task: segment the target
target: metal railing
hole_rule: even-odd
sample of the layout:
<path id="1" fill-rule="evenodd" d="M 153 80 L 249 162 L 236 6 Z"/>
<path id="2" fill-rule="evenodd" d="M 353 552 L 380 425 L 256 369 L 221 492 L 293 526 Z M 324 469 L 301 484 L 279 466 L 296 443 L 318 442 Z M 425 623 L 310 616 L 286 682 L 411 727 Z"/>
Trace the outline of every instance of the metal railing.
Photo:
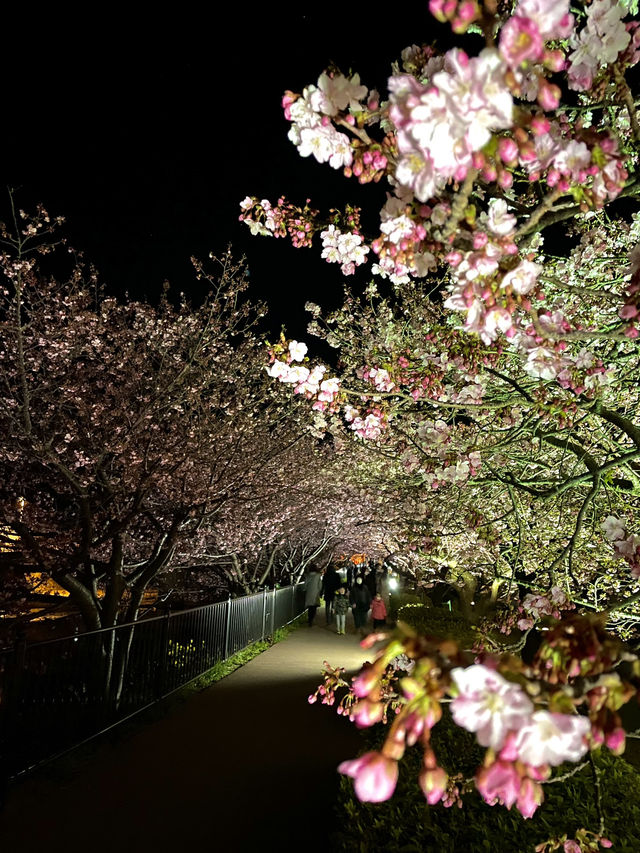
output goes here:
<path id="1" fill-rule="evenodd" d="M 101 733 L 160 700 L 251 644 L 265 638 L 304 612 L 304 583 L 204 606 L 78 635 L 31 644 L 21 643 L 14 648 L 0 652 L 0 775 L 12 777 Z"/>

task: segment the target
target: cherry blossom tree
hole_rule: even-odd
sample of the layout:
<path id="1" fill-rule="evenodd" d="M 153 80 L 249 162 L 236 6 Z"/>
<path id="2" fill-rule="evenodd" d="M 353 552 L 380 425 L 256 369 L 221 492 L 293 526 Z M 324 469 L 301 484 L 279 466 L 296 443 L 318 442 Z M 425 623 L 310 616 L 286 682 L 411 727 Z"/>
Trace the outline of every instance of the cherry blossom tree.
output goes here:
<path id="1" fill-rule="evenodd" d="M 608 3 L 587 6 L 582 29 L 566 8 L 519 4 L 514 15 L 501 21 L 492 9 L 466 4 L 433 5 L 435 17 L 454 21 L 454 30 L 483 32 L 487 45 L 475 59 L 455 48 L 442 55 L 414 46 L 403 53 L 403 68 L 394 67 L 386 103 L 362 85 L 357 75 L 347 78 L 333 68 L 299 96 L 288 92 L 282 102 L 292 125 L 290 137 L 300 151 L 367 183 L 388 177 L 395 191 L 382 209 L 380 236 L 368 241 L 361 231 L 359 210 L 351 207 L 325 221 L 312 208 L 246 198 L 241 216 L 258 234 L 290 235 L 296 245 L 308 246 L 319 233 L 326 261 L 339 260 L 346 276 L 375 254 L 374 273 L 392 283 L 392 295 L 384 297 L 372 282 L 364 305 L 351 295 L 323 332 L 314 320 L 310 330 L 340 348 L 345 366 L 341 378 L 327 378 L 321 365 L 307 367 L 275 347 L 271 375 L 293 384 L 296 393 L 314 398 L 314 409 L 342 418 L 362 438 L 379 441 L 382 431 L 392 431 L 409 472 L 418 472 L 432 489 L 480 481 L 491 505 L 509 500 L 512 511 L 493 538 L 522 540 L 524 505 L 537 497 L 558 510 L 544 515 L 557 531 L 557 518 L 577 521 L 547 561 L 550 586 L 563 570 L 566 584 L 585 585 L 575 574 L 576 553 L 584 543 L 585 519 L 600 523 L 636 504 L 638 431 L 628 414 L 637 410 L 633 372 L 635 348 L 634 267 L 628 264 L 640 227 L 636 218 L 613 218 L 602 209 L 624 196 L 633 199 L 637 121 L 623 71 L 635 63 L 635 24 L 623 25 L 624 9 Z M 637 544 L 631 517 L 617 556 L 628 559 L 633 597 Z M 569 221 L 572 253 L 559 255 L 553 229 Z M 587 95 L 586 67 L 597 70 L 601 103 Z M 568 102 L 560 103 L 561 90 L 549 77 L 567 70 Z M 417 289 L 412 280 L 432 274 L 428 288 Z M 372 136 L 377 124 L 386 133 L 383 139 Z M 608 52 L 597 51 L 598 39 L 606 41 Z M 556 532 L 541 539 L 559 542 Z M 578 501 L 567 513 L 566 500 Z"/>
<path id="2" fill-rule="evenodd" d="M 370 450 L 353 443 L 322 439 L 308 435 L 277 456 L 248 499 L 231 501 L 223 508 L 203 545 L 202 553 L 189 553 L 190 576 L 203 586 L 211 572 L 218 575 L 218 582 L 225 591 L 244 593 L 252 592 L 266 584 L 281 584 L 300 579 L 311 562 L 326 564 L 339 555 L 365 552 L 371 557 L 382 560 L 400 549 L 406 540 L 407 517 L 405 504 L 397 501 L 398 491 L 390 492 L 390 479 L 376 480 L 373 476 Z M 389 509 L 390 500 L 396 498 L 396 511 Z"/>
<path id="3" fill-rule="evenodd" d="M 638 612 L 640 402 L 638 398 L 639 234 L 637 170 L 640 130 L 632 88 L 640 31 L 625 5 L 606 0 L 576 4 L 529 0 L 506 4 L 430 0 L 431 12 L 465 40 L 465 49 L 410 45 L 390 73 L 386 97 L 366 87 L 359 76 L 330 68 L 300 93 L 286 92 L 282 103 L 297 150 L 365 185 L 388 180 L 391 189 L 380 209 L 378 233 L 366 234 L 358 205 L 323 215 L 307 203 L 246 197 L 240 216 L 256 234 L 289 238 L 302 249 L 320 241 L 322 257 L 349 277 L 370 263 L 375 280 L 364 289 L 348 288 L 343 309 L 327 316 L 313 304 L 310 331 L 323 337 L 340 352 L 340 370 L 334 376 L 294 344 L 274 344 L 268 373 L 312 403 L 314 429 L 359 439 L 403 465 L 408 489 L 424 496 L 425 520 L 413 545 L 430 562 L 447 564 L 469 592 L 480 578 L 503 600 L 518 591 L 516 618 L 525 631 L 540 618 L 551 628 L 532 666 L 494 650 L 472 664 L 455 645 L 410 636 L 390 643 L 349 690 L 343 709 L 365 726 L 396 710 L 383 750 L 342 765 L 363 801 L 390 797 L 404 747 L 419 741 L 424 749 L 423 791 L 428 802 L 453 802 L 461 791 L 440 769 L 428 739 L 448 695 L 455 723 L 474 732 L 488 753 L 474 784 L 487 803 L 514 806 L 528 818 L 543 800 L 542 784 L 560 761 L 576 762 L 603 743 L 618 752 L 625 741 L 617 710 L 637 693 L 637 658 L 601 629 L 604 621 L 626 635 Z M 611 846 L 600 827 L 562 842 L 567 851 Z M 401 653 L 415 674 L 388 690 L 387 669 Z M 321 696 L 331 704 L 340 676 L 329 668 Z M 576 607 L 601 615 L 564 614 Z M 504 726 L 495 739 L 487 724 Z"/>
<path id="4" fill-rule="evenodd" d="M 259 500 L 259 485 L 270 477 L 280 455 L 288 453 L 304 436 L 295 423 L 295 407 L 273 394 L 261 365 L 261 344 L 253 329 L 265 309 L 246 302 L 243 267 L 226 254 L 214 262 L 214 277 L 196 263 L 197 276 L 208 281 L 211 293 L 198 309 L 183 300 L 175 307 L 165 294 L 157 307 L 128 300 L 121 303 L 101 293 L 93 274 L 75 265 L 68 281 L 61 284 L 40 269 L 51 245 L 53 222 L 42 209 L 33 220 L 19 211 L 13 230 L 3 227 L 0 355 L 2 460 L 2 529 L 12 548 L 3 553 L 3 562 L 14 577 L 26 571 L 39 572 L 66 589 L 90 630 L 135 620 L 145 589 L 162 573 L 196 555 L 229 508 Z"/>

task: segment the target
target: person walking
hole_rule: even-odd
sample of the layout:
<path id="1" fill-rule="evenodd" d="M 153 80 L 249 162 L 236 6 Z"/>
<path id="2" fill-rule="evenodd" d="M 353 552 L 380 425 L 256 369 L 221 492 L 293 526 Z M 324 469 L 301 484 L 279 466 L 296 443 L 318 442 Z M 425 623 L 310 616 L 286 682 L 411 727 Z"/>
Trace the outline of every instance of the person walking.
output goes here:
<path id="1" fill-rule="evenodd" d="M 350 591 L 353 585 L 354 577 L 354 565 L 350 560 L 347 565 L 346 572 L 346 586 Z"/>
<path id="2" fill-rule="evenodd" d="M 322 575 L 318 566 L 310 566 L 305 585 L 305 605 L 307 609 L 308 617 L 308 626 L 312 627 L 319 604 L 322 584 Z"/>
<path id="3" fill-rule="evenodd" d="M 388 567 L 383 566 L 378 588 L 386 607 L 388 613 L 390 603 L 390 579 Z"/>
<path id="4" fill-rule="evenodd" d="M 357 577 L 351 592 L 350 600 L 352 605 L 356 630 L 363 636 L 366 634 L 366 626 L 368 614 L 371 602 L 371 595 L 368 588 L 363 582 L 362 577 Z"/>
<path id="5" fill-rule="evenodd" d="M 386 623 L 387 610 L 381 594 L 377 593 L 371 603 L 371 610 L 373 621 L 373 629 L 385 627 Z"/>
<path id="6" fill-rule="evenodd" d="M 335 595 L 337 590 L 342 584 L 341 578 L 334 565 L 330 565 L 324 574 L 321 594 L 325 601 L 325 606 L 326 624 L 329 625 L 333 618 L 333 608 Z"/>
<path id="7" fill-rule="evenodd" d="M 335 612 L 337 629 L 337 633 L 344 635 L 346 626 L 346 617 L 349 607 L 349 597 L 344 586 L 342 586 L 336 591 L 335 602 Z"/>
<path id="8" fill-rule="evenodd" d="M 367 587 L 369 591 L 371 598 L 373 598 L 377 592 L 376 579 L 376 570 L 375 565 L 373 562 L 365 576 L 363 571 L 363 582 Z"/>

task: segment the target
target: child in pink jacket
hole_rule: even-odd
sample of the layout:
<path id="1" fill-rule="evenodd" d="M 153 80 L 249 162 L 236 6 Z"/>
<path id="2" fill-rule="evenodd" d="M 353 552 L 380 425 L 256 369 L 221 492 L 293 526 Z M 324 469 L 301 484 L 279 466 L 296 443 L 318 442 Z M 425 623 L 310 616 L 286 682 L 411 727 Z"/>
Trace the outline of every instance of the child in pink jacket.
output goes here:
<path id="1" fill-rule="evenodd" d="M 384 601 L 380 593 L 377 593 L 371 603 L 371 611 L 374 629 L 384 627 L 386 623 L 387 609 Z"/>

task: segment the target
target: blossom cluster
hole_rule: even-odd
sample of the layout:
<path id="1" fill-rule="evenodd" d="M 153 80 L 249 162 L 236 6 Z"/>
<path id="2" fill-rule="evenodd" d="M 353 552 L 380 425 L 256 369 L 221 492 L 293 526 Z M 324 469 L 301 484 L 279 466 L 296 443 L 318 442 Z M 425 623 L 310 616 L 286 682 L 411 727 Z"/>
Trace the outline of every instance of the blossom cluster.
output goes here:
<path id="1" fill-rule="evenodd" d="M 348 405 L 344 409 L 344 418 L 358 438 L 369 440 L 376 440 L 381 437 L 383 431 L 386 425 L 386 421 L 382 410 L 375 408 L 371 410 L 363 417 L 358 409 L 352 406 Z"/>
<path id="2" fill-rule="evenodd" d="M 360 84 L 359 75 L 355 74 L 350 78 L 337 74 L 330 75 L 325 72 L 320 75 L 316 85 L 309 85 L 298 98 L 288 91 L 283 98 L 284 115 L 291 123 L 289 138 L 296 146 L 301 156 L 305 157 L 313 155 L 319 163 L 328 162 L 331 167 L 337 169 L 350 166 L 354 160 L 349 137 L 345 134 L 337 131 L 330 119 L 345 111 L 352 110 L 356 112 L 361 110 L 360 101 L 367 96 L 367 89 Z"/>
<path id="3" fill-rule="evenodd" d="M 455 669 L 450 672 L 458 694 L 451 704 L 451 712 L 456 724 L 475 733 L 480 744 L 491 748 L 497 757 L 485 765 L 476 776 L 476 786 L 486 802 L 492 805 L 499 802 L 510 808 L 514 803 L 524 817 L 531 817 L 544 798 L 540 782 L 548 777 L 548 768 L 568 761 L 577 762 L 589 749 L 586 737 L 590 729 L 589 719 L 581 716 L 534 710 L 534 705 L 520 686 L 503 678 L 498 672 L 482 664 L 475 664 L 465 669 Z"/>
<path id="4" fill-rule="evenodd" d="M 351 275 L 355 271 L 355 267 L 363 264 L 369 251 L 369 247 L 363 244 L 362 236 L 354 232 L 343 233 L 333 225 L 321 232 L 323 250 L 321 255 L 328 263 L 341 263 L 341 270 L 344 275 Z"/>
<path id="5" fill-rule="evenodd" d="M 575 605 L 571 602 L 564 591 L 557 586 L 553 586 L 548 594 L 527 594 L 518 609 L 522 615 L 516 626 L 521 630 L 527 630 L 543 617 L 548 616 L 558 619 L 562 616 L 560 611 L 574 609 Z"/>
<path id="6" fill-rule="evenodd" d="M 337 412 L 341 387 L 339 378 L 324 378 L 327 368 L 323 365 L 316 365 L 310 368 L 301 363 L 307 354 L 307 344 L 295 341 L 288 342 L 284 340 L 270 349 L 271 361 L 266 370 L 269 376 L 293 387 L 294 393 L 305 396 L 308 400 L 313 400 L 312 409 L 318 412 Z M 345 421 L 358 438 L 369 440 L 378 440 L 387 426 L 387 418 L 383 410 L 375 406 L 371 407 L 364 414 L 360 409 L 345 403 L 342 412 Z M 386 369 L 371 367 L 360 371 L 361 378 L 370 383 L 377 392 L 391 391 L 395 386 Z"/>
<path id="7" fill-rule="evenodd" d="M 443 223 L 450 211 L 446 205 L 440 205 L 439 210 L 414 203 L 409 196 L 389 196 L 380 212 L 380 236 L 372 241 L 371 247 L 378 259 L 372 266 L 372 273 L 395 284 L 407 283 L 411 277 L 423 277 L 437 269 L 436 256 L 437 244 L 432 233 L 433 227 Z"/>
<path id="8" fill-rule="evenodd" d="M 627 524 L 620 519 L 610 514 L 601 525 L 601 529 L 607 540 L 613 544 L 617 556 L 625 560 L 629 565 L 631 573 L 634 578 L 640 578 L 640 535 L 628 532 Z"/>
<path id="9" fill-rule="evenodd" d="M 474 733 L 478 743 L 488 751 L 474 778 L 476 788 L 489 805 L 501 804 L 517 808 L 524 817 L 531 817 L 544 800 L 543 785 L 552 778 L 552 770 L 565 762 L 578 763 L 589 750 L 605 744 L 618 754 L 624 747 L 624 733 L 617 710 L 637 692 L 639 669 L 636 662 L 632 684 L 622 680 L 615 668 L 622 655 L 630 661 L 628 653 L 588 617 L 573 616 L 559 622 L 547 635 L 530 668 L 509 656 L 484 655 L 473 663 L 452 641 L 409 635 L 393 638 L 351 682 L 349 717 L 361 727 L 379 723 L 390 704 L 395 710 L 387 737 L 380 751 L 372 751 L 355 760 L 341 763 L 339 771 L 354 778 L 356 794 L 362 801 L 379 802 L 393 796 L 398 776 L 397 764 L 407 747 L 420 743 L 424 753 L 419 782 L 428 803 L 450 805 L 459 799 L 459 782 L 439 766 L 430 742 L 432 729 L 442 717 L 442 704 L 449 697 L 451 717 L 458 726 Z M 405 662 L 406 675 L 394 670 L 397 660 Z M 577 672 L 574 663 L 576 654 L 586 656 Z M 391 683 L 398 691 L 395 704 L 389 688 Z M 565 690 L 561 684 L 571 684 L 571 690 Z"/>
<path id="10" fill-rule="evenodd" d="M 308 201 L 302 209 L 290 203 L 283 197 L 279 198 L 277 203 L 274 207 L 268 199 L 259 200 L 255 197 L 247 196 L 240 204 L 242 212 L 239 217 L 240 221 L 245 221 L 253 235 L 281 237 L 289 236 L 294 246 L 298 248 L 311 246 L 314 232 L 314 221 L 318 212 L 310 209 Z"/>
<path id="11" fill-rule="evenodd" d="M 310 207 L 299 208 L 280 198 L 275 208 L 265 200 L 245 199 L 242 216 L 254 233 L 289 234 L 298 246 L 310 245 L 314 233 L 321 233 L 323 257 L 348 275 L 370 258 L 373 273 L 399 286 L 437 271 L 443 260 L 449 264 L 449 293 L 444 307 L 462 314 L 463 327 L 489 345 L 505 339 L 521 357 L 530 376 L 544 380 L 557 379 L 563 389 L 594 397 L 610 381 L 609 368 L 597 359 L 584 370 L 578 363 L 584 356 L 565 353 L 567 335 L 582 331 L 566 315 L 559 319 L 557 305 L 543 311 L 536 303 L 545 301 L 540 280 L 541 260 L 523 236 L 558 209 L 572 206 L 562 198 L 570 195 L 583 211 L 598 209 L 619 195 L 627 178 L 627 153 L 620 144 L 624 121 L 596 129 L 588 119 L 561 107 L 557 73 L 566 71 L 569 86 L 584 92 L 601 79 L 622 111 L 629 90 L 620 74 L 638 60 L 640 35 L 634 23 L 623 23 L 626 10 L 612 0 L 598 0 L 586 5 L 586 24 L 579 32 L 567 0 L 520 0 L 509 18 L 499 20 L 474 0 L 432 0 L 429 8 L 438 19 L 450 21 L 455 32 L 463 32 L 475 20 L 488 35 L 487 46 L 475 57 L 455 47 L 439 55 L 433 48 L 411 46 L 402 53 L 402 68 L 396 66 L 388 82 L 388 102 L 361 84 L 358 74 L 347 76 L 332 68 L 299 95 L 287 91 L 282 102 L 291 126 L 289 136 L 300 151 L 364 181 L 387 176 L 393 189 L 380 213 L 380 235 L 369 241 L 342 213 L 322 224 Z M 627 336 L 634 337 L 640 287 L 632 283 L 620 312 Z M 377 124 L 384 133 L 381 141 L 372 136 Z"/>
<path id="12" fill-rule="evenodd" d="M 622 20 L 627 11 L 615 0 L 594 0 L 587 8 L 587 19 L 585 27 L 571 38 L 570 44 L 573 50 L 569 56 L 568 80 L 571 88 L 578 91 L 585 91 L 591 88 L 595 76 L 600 68 L 616 61 L 618 57 L 629 45 L 631 37 Z"/>
<path id="13" fill-rule="evenodd" d="M 389 116 L 396 130 L 398 151 L 395 179 L 400 186 L 409 190 L 419 201 L 427 202 L 441 192 L 451 178 L 462 182 L 473 165 L 473 155 L 487 144 L 493 132 L 511 127 L 513 122 L 513 99 L 505 79 L 505 69 L 496 48 L 485 48 L 478 57 L 471 58 L 461 49 L 452 49 L 445 54 L 443 67 L 425 84 L 410 75 L 395 75 L 389 79 L 390 105 Z"/>
<path id="14" fill-rule="evenodd" d="M 602 849 L 608 849 L 613 846 L 612 842 L 601 833 L 591 832 L 583 828 L 576 831 L 575 838 L 568 838 L 566 833 L 561 836 L 553 838 L 539 844 L 535 848 L 535 853 L 553 853 L 553 851 L 560 850 L 564 853 L 597 853 Z"/>
<path id="15" fill-rule="evenodd" d="M 312 408 L 317 411 L 325 411 L 335 405 L 340 388 L 340 381 L 337 377 L 323 378 L 326 371 L 325 365 L 319 365 L 309 368 L 302 364 L 294 363 L 303 361 L 308 348 L 303 342 L 291 341 L 284 355 L 284 360 L 275 357 L 275 347 L 272 353 L 272 362 L 266 369 L 268 375 L 283 383 L 292 385 L 295 394 L 303 395 L 308 399 L 314 399 Z M 284 350 L 283 345 L 278 345 L 278 350 Z"/>

